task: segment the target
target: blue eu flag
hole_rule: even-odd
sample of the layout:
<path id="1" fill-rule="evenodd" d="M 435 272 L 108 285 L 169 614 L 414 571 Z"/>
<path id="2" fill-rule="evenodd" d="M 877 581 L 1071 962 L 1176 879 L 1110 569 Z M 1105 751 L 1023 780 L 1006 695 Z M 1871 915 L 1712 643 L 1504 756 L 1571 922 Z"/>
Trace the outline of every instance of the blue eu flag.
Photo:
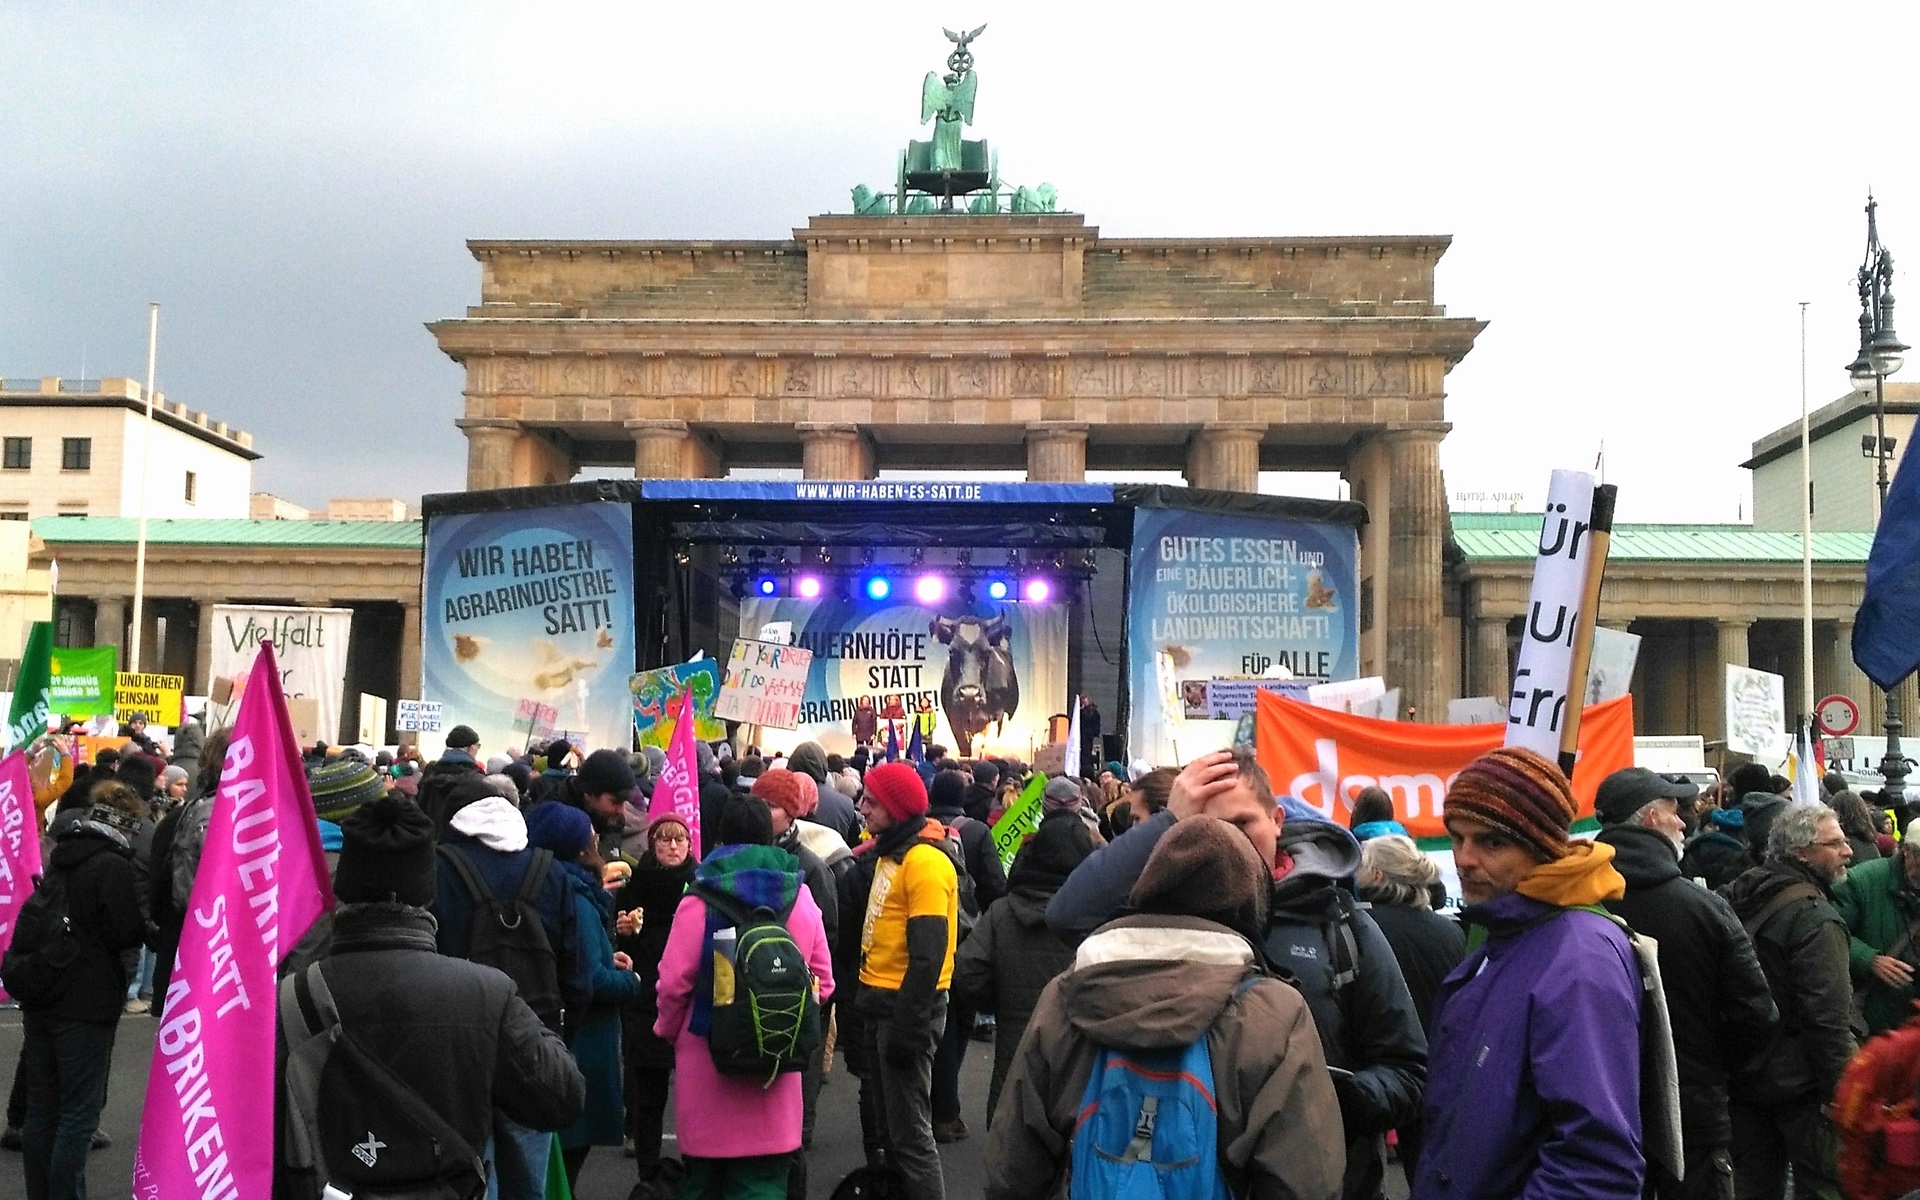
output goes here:
<path id="1" fill-rule="evenodd" d="M 1857 666 L 1882 690 L 1891 689 L 1920 666 L 1920 465 L 1907 462 L 1905 456 L 1889 490 L 1869 556 L 1864 597 L 1857 616 L 1852 637 L 1852 652 Z"/>

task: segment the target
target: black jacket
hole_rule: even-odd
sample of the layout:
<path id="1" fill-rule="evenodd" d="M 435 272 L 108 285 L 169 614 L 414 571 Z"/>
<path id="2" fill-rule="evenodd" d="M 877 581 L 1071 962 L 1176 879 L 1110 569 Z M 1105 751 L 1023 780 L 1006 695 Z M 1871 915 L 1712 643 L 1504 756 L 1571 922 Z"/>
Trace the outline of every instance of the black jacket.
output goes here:
<path id="1" fill-rule="evenodd" d="M 81 822 L 64 833 L 54 845 L 47 871 L 64 876 L 69 920 L 80 949 L 74 964 L 61 976 L 57 997 L 44 1008 L 21 1006 L 29 1011 L 45 1011 L 67 1020 L 109 1025 L 119 1020 L 125 1000 L 127 974 L 120 954 L 143 943 L 145 929 L 130 850 L 98 826 Z"/>
<path id="2" fill-rule="evenodd" d="M 1719 892 L 1753 864 L 1742 839 L 1716 827 L 1711 827 L 1695 835 L 1687 843 L 1679 868 L 1685 877 L 1703 880 L 1708 890 Z"/>
<path id="3" fill-rule="evenodd" d="M 1673 845 L 1661 832 L 1642 827 L 1614 825 L 1603 829 L 1595 840 L 1615 847 L 1614 867 L 1626 879 L 1626 896 L 1604 905 L 1637 932 L 1654 939 L 1671 1022 L 1678 1070 L 1684 1140 L 1690 1145 L 1726 1145 L 1730 1138 L 1727 1086 L 1731 1073 L 1746 1066 L 1755 1052 L 1765 1046 L 1778 1015 L 1752 943 L 1727 901 L 1683 877 Z"/>
<path id="4" fill-rule="evenodd" d="M 995 1013 L 995 1059 L 990 1081 L 988 1111 L 990 1119 L 1026 1028 L 1047 984 L 1072 965 L 1075 950 L 1045 926 L 1045 912 L 1052 890 L 1025 886 L 1015 889 L 988 908 L 971 935 L 958 948 L 952 978 L 952 995 L 962 1005 Z"/>
<path id="5" fill-rule="evenodd" d="M 1465 956 L 1465 935 L 1458 922 L 1427 908 L 1375 902 L 1367 911 L 1385 938 L 1400 968 L 1423 1031 L 1430 1031 L 1432 1003 L 1442 981 Z"/>
<path id="6" fill-rule="evenodd" d="M 495 1110 L 535 1130 L 559 1130 L 578 1117 L 584 1103 L 585 1081 L 561 1038 L 542 1024 L 502 972 L 438 954 L 430 920 L 395 909 L 354 906 L 336 918 L 331 952 L 320 967 L 339 1010 L 341 1023 L 371 1055 L 403 1080 L 474 1148 L 484 1147 L 491 1133 Z M 288 1048 L 283 1030 L 278 1049 L 283 1057 Z"/>
<path id="7" fill-rule="evenodd" d="M 774 845 L 795 856 L 800 863 L 802 878 L 820 910 L 829 950 L 836 944 L 840 906 L 838 900 L 837 880 L 821 859 L 801 843 L 793 826 L 789 825 L 787 831 L 775 839 Z"/>
<path id="8" fill-rule="evenodd" d="M 650 852 L 644 855 L 617 896 L 616 907 L 620 912 L 643 910 L 642 927 L 638 934 L 617 936 L 615 948 L 628 954 L 641 981 L 639 996 L 625 1007 L 623 1054 L 628 1060 L 655 1071 L 674 1067 L 673 1042 L 654 1036 L 653 1025 L 658 1015 L 656 994 L 660 964 L 678 905 L 699 863 L 690 854 L 677 868 L 660 867 Z"/>
<path id="9" fill-rule="evenodd" d="M 929 811 L 930 818 L 941 822 L 958 833 L 967 872 L 972 881 L 977 908 L 975 916 L 983 915 L 992 904 L 1007 893 L 1007 883 L 998 852 L 994 845 L 991 829 L 985 822 L 968 818 L 959 808 L 944 808 Z"/>
<path id="10" fill-rule="evenodd" d="M 1810 1100 L 1825 1105 L 1857 1047 L 1859 1030 L 1853 1024 L 1848 930 L 1829 900 L 1829 886 L 1797 860 L 1771 862 L 1743 873 L 1723 893 L 1742 924 L 1755 920 L 1783 890 L 1801 883 L 1815 890 L 1776 912 L 1754 930 L 1755 949 L 1781 1019 L 1773 1036 L 1747 1069 L 1737 1073 L 1730 1082 L 1732 1095 L 1762 1104 Z"/>
<path id="11" fill-rule="evenodd" d="M 443 838 L 450 819 L 456 809 L 449 807 L 449 795 L 462 780 L 484 777 L 482 768 L 465 755 L 455 758 L 451 754 L 427 766 L 421 775 L 416 800 L 423 812 L 432 819 Z"/>

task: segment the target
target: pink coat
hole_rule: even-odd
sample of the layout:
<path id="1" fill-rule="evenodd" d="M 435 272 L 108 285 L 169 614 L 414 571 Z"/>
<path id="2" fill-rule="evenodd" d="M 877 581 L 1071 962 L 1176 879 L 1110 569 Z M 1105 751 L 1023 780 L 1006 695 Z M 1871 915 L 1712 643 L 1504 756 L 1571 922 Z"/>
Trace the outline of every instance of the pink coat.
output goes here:
<path id="1" fill-rule="evenodd" d="M 675 1043 L 676 1130 L 681 1154 L 704 1158 L 739 1158 L 792 1152 L 800 1147 L 802 1132 L 801 1075 L 797 1072 L 783 1073 L 769 1088 L 748 1077 L 721 1074 L 715 1067 L 705 1038 L 688 1030 L 705 933 L 706 905 L 690 894 L 680 901 L 660 964 L 655 1035 Z M 830 998 L 833 988 L 831 957 L 819 908 L 804 885 L 785 924 L 818 980 L 821 1001 Z"/>

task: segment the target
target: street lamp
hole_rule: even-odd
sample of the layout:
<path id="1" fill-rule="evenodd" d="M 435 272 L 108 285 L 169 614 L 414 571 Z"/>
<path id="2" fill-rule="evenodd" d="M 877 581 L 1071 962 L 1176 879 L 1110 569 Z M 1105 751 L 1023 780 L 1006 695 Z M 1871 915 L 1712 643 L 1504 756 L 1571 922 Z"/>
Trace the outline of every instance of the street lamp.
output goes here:
<path id="1" fill-rule="evenodd" d="M 1870 194 L 1866 209 L 1868 220 L 1868 243 L 1865 257 L 1856 277 L 1861 305 L 1859 353 L 1847 369 L 1854 386 L 1862 395 L 1872 392 L 1875 409 L 1875 451 L 1880 519 L 1884 519 L 1889 484 L 1884 392 L 1884 380 L 1902 367 L 1907 346 L 1900 341 L 1893 327 L 1894 298 L 1890 289 L 1893 270 L 1893 257 L 1880 243 L 1877 232 L 1876 203 Z M 1908 766 L 1900 745 L 1901 724 L 1897 695 L 1889 688 L 1884 697 L 1884 730 L 1887 745 L 1879 769 L 1889 799 L 1904 799 Z"/>

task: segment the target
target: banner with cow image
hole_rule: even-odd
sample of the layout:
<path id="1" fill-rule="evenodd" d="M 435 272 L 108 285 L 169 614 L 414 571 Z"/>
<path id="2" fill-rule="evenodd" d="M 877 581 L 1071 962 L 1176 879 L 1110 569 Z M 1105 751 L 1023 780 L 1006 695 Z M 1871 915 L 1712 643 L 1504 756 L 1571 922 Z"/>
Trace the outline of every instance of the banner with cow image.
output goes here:
<path id="1" fill-rule="evenodd" d="M 812 652 L 812 663 L 796 729 L 762 732 L 760 745 L 776 752 L 811 739 L 830 752 L 850 753 L 853 747 L 852 717 L 863 696 L 882 714 L 893 700 L 907 713 L 930 707 L 935 716 L 932 741 L 961 756 L 1010 755 L 1031 762 L 1034 750 L 1048 743 L 1048 718 L 1067 713 L 1068 610 L 1061 604 L 1002 604 L 950 605 L 938 611 L 914 605 L 832 600 L 753 598 L 741 602 L 740 629 L 754 632 L 770 621 L 792 621 L 794 644 Z"/>
<path id="2" fill-rule="evenodd" d="M 1358 540 L 1353 528 L 1340 524 L 1180 509 L 1140 509 L 1135 512 L 1129 584 L 1129 755 L 1172 766 L 1231 743 L 1235 720 L 1164 719 L 1175 708 L 1151 702 L 1171 682 L 1175 698 L 1185 696 L 1188 684 L 1206 685 L 1213 680 L 1249 680 L 1283 669 L 1293 678 L 1312 683 L 1351 680 L 1359 675 Z"/>

